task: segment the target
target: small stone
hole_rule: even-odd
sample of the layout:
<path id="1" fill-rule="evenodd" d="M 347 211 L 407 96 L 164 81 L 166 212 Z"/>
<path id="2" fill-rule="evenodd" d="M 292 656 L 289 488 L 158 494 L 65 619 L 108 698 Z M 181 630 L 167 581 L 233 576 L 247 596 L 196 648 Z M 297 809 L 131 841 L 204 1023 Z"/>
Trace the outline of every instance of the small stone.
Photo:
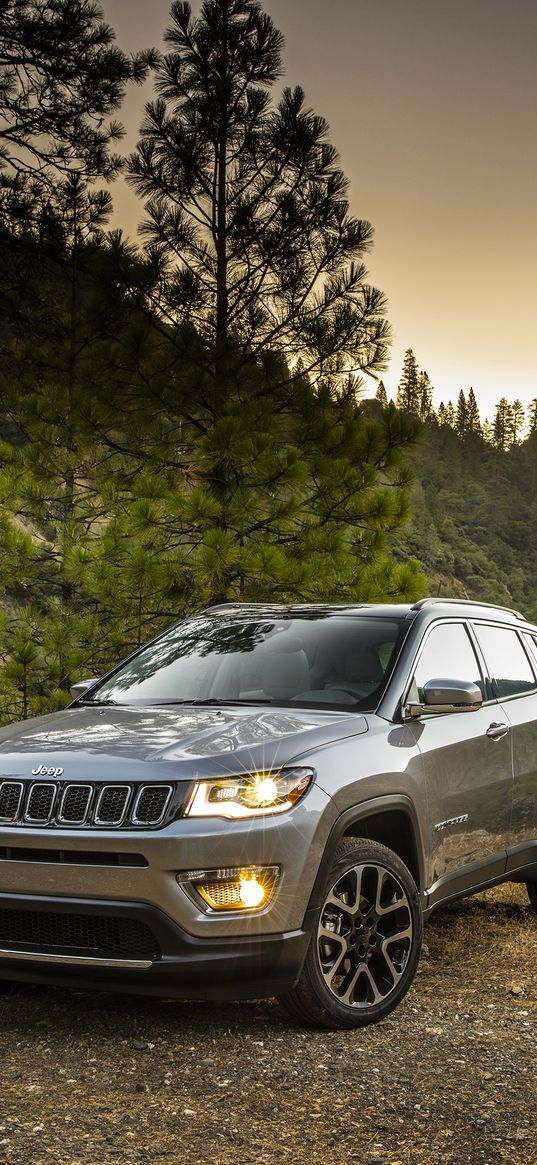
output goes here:
<path id="1" fill-rule="evenodd" d="M 511 988 L 511 994 L 516 997 L 524 995 L 524 989 L 522 986 L 516 985 L 512 987 Z"/>
<path id="2" fill-rule="evenodd" d="M 430 955 L 430 950 L 429 946 L 425 943 L 423 943 L 421 948 L 421 952 L 422 956 L 426 957 Z"/>

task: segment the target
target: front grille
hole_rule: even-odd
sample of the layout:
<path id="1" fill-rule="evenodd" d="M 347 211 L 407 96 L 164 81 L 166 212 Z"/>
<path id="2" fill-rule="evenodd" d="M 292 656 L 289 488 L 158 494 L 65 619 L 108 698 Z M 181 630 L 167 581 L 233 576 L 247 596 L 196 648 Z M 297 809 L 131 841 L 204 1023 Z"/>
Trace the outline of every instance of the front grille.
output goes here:
<path id="1" fill-rule="evenodd" d="M 25 813 L 25 820 L 31 823 L 45 823 L 49 821 L 52 813 L 52 809 L 56 795 L 56 786 L 51 783 L 35 783 L 31 788 L 28 798 Z"/>
<path id="2" fill-rule="evenodd" d="M 137 920 L 90 914 L 3 908 L 0 911 L 0 945 L 2 949 L 55 954 L 61 953 L 96 958 L 108 958 L 149 960 L 154 961 L 160 958 L 161 952 L 156 939 L 147 925 Z"/>
<path id="3" fill-rule="evenodd" d="M 23 790 L 23 782 L 7 781 L 0 784 L 0 821 L 5 822 L 11 822 L 16 820 L 19 810 L 22 798 Z"/>
<path id="4" fill-rule="evenodd" d="M 26 781 L 11 779 L 0 780 L 0 826 L 17 825 L 74 828 L 157 828 L 181 813 L 182 804 L 177 798 L 178 786 L 171 784 L 143 785 L 139 783 L 107 784 L 98 782 Z"/>

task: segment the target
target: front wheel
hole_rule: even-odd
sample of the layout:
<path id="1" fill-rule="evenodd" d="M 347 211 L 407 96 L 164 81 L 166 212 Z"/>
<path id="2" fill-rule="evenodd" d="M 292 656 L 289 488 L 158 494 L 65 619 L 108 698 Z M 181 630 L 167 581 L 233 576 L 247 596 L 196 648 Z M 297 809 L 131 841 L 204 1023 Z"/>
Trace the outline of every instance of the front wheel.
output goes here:
<path id="1" fill-rule="evenodd" d="M 422 940 L 422 916 L 418 892 L 410 872 L 398 856 L 385 846 L 372 841 L 351 839 L 342 843 L 338 850 L 326 884 L 322 905 L 318 911 L 308 951 L 299 981 L 291 992 L 280 998 L 280 1003 L 291 1016 L 303 1023 L 330 1028 L 348 1029 L 378 1022 L 392 1011 L 406 994 L 417 968 Z"/>

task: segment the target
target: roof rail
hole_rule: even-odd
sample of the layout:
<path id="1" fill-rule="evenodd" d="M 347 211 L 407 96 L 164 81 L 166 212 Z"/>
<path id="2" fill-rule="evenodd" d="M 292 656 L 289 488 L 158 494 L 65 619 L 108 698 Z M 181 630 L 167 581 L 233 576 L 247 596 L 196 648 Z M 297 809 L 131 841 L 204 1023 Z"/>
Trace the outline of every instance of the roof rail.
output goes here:
<path id="1" fill-rule="evenodd" d="M 495 604 L 467 599 L 447 598 L 439 597 L 427 597 L 420 600 L 411 607 L 411 611 L 418 611 L 431 604 L 454 604 L 458 605 L 476 607 L 509 613 L 518 619 L 526 621 L 525 615 L 515 609 L 509 608 Z"/>

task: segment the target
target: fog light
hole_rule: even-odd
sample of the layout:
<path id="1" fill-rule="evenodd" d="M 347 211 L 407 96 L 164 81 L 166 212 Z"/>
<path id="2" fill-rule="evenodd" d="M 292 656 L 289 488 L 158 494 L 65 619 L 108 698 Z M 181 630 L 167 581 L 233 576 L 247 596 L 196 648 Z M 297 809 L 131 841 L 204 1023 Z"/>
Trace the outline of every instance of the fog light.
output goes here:
<path id="1" fill-rule="evenodd" d="M 176 875 L 177 880 L 186 890 L 191 892 L 189 896 L 199 895 L 208 908 L 213 911 L 229 911 L 260 910 L 265 908 L 273 898 L 280 874 L 280 868 L 276 866 L 262 867 L 228 868 L 213 870 L 188 871 Z"/>

